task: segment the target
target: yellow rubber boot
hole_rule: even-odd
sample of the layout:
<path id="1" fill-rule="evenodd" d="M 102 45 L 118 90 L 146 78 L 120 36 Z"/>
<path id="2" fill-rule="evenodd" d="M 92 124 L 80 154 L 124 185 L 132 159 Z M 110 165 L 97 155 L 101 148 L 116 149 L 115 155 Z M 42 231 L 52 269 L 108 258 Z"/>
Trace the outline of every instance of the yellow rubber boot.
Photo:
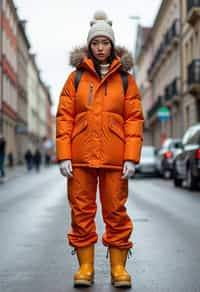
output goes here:
<path id="1" fill-rule="evenodd" d="M 128 249 L 121 249 L 114 247 L 110 247 L 112 248 L 109 248 L 110 259 L 111 271 L 111 280 L 112 284 L 116 287 L 131 287 L 131 277 L 128 273 L 125 268 L 126 264 L 126 261 L 128 253 Z"/>
<path id="2" fill-rule="evenodd" d="M 78 248 L 76 249 L 78 261 L 80 266 L 79 269 L 74 276 L 74 286 L 90 286 L 93 284 L 94 276 L 94 245 L 90 245 L 92 246 Z"/>

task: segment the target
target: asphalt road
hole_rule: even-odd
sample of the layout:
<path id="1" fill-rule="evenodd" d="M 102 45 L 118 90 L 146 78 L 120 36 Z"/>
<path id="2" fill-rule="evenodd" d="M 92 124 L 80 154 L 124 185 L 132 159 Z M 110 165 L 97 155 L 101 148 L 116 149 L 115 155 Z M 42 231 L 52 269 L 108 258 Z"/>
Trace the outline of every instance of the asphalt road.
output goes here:
<path id="1" fill-rule="evenodd" d="M 72 250 L 68 245 L 66 239 L 66 233 L 70 226 L 70 212 L 66 196 L 66 181 L 60 175 L 56 166 L 49 169 L 42 170 L 40 174 L 33 173 L 24 175 L 11 180 L 0 186 L 0 292 L 44 292 L 95 291 L 125 291 L 113 288 L 110 284 L 109 269 L 109 261 L 106 257 L 107 249 L 101 245 L 101 237 L 104 228 L 99 209 L 96 222 L 99 233 L 99 241 L 96 247 L 96 277 L 94 287 L 85 289 L 74 289 L 72 278 L 77 266 L 76 256 L 71 255 Z M 129 199 L 127 205 L 129 214 L 133 220 L 135 226 L 132 238 L 135 244 L 133 251 L 133 257 L 128 260 L 127 268 L 133 277 L 133 286 L 130 291 L 153 292 L 161 291 L 182 292 L 200 292 L 200 192 L 190 192 L 186 189 L 175 189 L 171 181 L 149 178 L 142 178 L 129 181 Z"/>

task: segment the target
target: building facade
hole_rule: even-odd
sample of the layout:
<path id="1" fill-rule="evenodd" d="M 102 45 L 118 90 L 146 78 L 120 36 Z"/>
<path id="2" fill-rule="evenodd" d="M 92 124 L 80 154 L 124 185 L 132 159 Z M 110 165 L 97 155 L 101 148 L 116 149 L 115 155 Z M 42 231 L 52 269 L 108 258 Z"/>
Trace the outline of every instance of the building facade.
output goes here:
<path id="1" fill-rule="evenodd" d="M 17 114 L 16 137 L 17 146 L 19 163 L 23 162 L 24 155 L 28 148 L 28 92 L 27 94 L 28 88 L 28 73 L 29 53 L 30 45 L 26 35 L 25 28 L 25 21 L 18 20 L 17 33 L 18 48 L 17 53 L 18 53 L 17 60 L 18 65 L 17 68 L 17 86 L 18 90 L 17 107 Z"/>
<path id="2" fill-rule="evenodd" d="M 14 163 L 20 163 L 24 161 L 24 154 L 29 147 L 33 151 L 42 145 L 43 138 L 51 136 L 52 127 L 51 112 L 51 98 L 50 93 L 46 85 L 40 78 L 40 72 L 35 61 L 35 56 L 30 53 L 30 45 L 26 34 L 25 27 L 26 22 L 19 19 L 13 0 L 0 0 L 0 134 L 3 134 L 6 141 L 6 154 L 12 152 L 14 159 Z"/>
<path id="3" fill-rule="evenodd" d="M 39 72 L 38 68 L 36 64 L 36 58 L 34 54 L 30 54 L 29 56 L 28 69 L 28 147 L 31 151 L 35 151 L 36 147 L 37 148 L 40 141 L 38 133 L 38 128 L 37 128 L 39 123 L 38 120 L 39 118 L 38 113 L 38 109 L 39 89 Z"/>
<path id="4" fill-rule="evenodd" d="M 182 33 L 182 89 L 183 111 L 183 129 L 184 131 L 190 126 L 200 121 L 200 1 L 190 0 L 181 0 L 181 11 Z"/>
<path id="5" fill-rule="evenodd" d="M 148 79 L 152 90 L 152 95 L 149 99 L 152 103 L 148 110 L 149 104 L 144 101 L 145 116 L 149 131 L 152 135 L 152 141 L 155 146 L 159 147 L 167 137 L 176 138 L 181 138 L 188 127 L 197 123 L 200 121 L 200 1 L 192 0 L 163 0 L 151 30 L 150 37 L 147 41 L 147 44 L 142 48 L 137 60 L 138 72 L 137 76 L 140 86 L 145 79 L 144 75 L 145 65 L 150 61 L 148 47 L 152 47 L 152 60 L 149 65 L 147 72 Z M 165 120 L 161 120 L 158 114 L 163 106 L 169 113 L 169 118 Z"/>
<path id="6" fill-rule="evenodd" d="M 47 136 L 48 122 L 47 110 L 48 106 L 48 102 L 47 91 L 46 87 L 40 77 L 39 81 L 39 85 L 38 104 L 38 126 L 37 124 L 38 131 L 38 135 L 41 141 L 43 140 L 43 138 Z"/>
<path id="7" fill-rule="evenodd" d="M 147 112 L 149 125 L 152 129 L 153 138 L 153 144 L 158 147 L 164 141 L 166 137 L 180 137 L 182 129 L 182 102 L 180 96 L 180 87 L 181 73 L 180 69 L 181 59 L 180 50 L 181 52 L 180 33 L 180 0 L 164 0 L 162 3 L 159 11 L 152 28 L 153 54 L 153 59 L 148 70 L 149 79 L 152 85 L 153 101 L 152 108 Z M 168 107 L 170 114 L 170 118 L 165 121 L 161 121 L 158 117 L 158 112 L 161 107 Z"/>
<path id="8" fill-rule="evenodd" d="M 17 52 L 18 48 L 17 41 L 17 28 L 18 20 L 16 10 L 13 1 L 1 0 L 0 3 L 0 111 L 0 131 L 6 139 L 7 145 L 7 153 L 12 152 L 15 160 L 18 160 L 18 153 L 16 145 L 16 134 L 17 110 Z"/>
<path id="9" fill-rule="evenodd" d="M 138 28 L 136 43 L 135 56 L 135 68 L 137 83 L 139 87 L 141 93 L 142 101 L 144 116 L 144 144 L 147 145 L 151 145 L 153 141 L 152 140 L 152 132 L 148 125 L 147 114 L 148 111 L 151 107 L 153 103 L 153 99 L 151 82 L 149 82 L 148 77 L 147 71 L 150 63 L 152 62 L 152 51 L 151 32 L 151 28 L 139 25 Z"/>
<path id="10" fill-rule="evenodd" d="M 47 137 L 50 139 L 52 139 L 52 125 L 53 123 L 51 110 L 52 104 L 52 102 L 49 89 L 50 88 L 46 87 L 47 104 Z"/>

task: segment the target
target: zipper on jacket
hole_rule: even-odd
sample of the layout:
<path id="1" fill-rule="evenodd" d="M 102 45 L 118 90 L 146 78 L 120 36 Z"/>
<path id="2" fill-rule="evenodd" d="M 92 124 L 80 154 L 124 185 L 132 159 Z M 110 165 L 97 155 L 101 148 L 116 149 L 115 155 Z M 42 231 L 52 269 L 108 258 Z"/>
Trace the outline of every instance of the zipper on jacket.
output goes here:
<path id="1" fill-rule="evenodd" d="M 88 105 L 91 105 L 93 93 L 94 86 L 93 83 L 90 83 L 90 86 L 88 98 Z"/>
<path id="2" fill-rule="evenodd" d="M 104 87 L 105 92 L 105 96 L 107 96 L 107 82 L 106 80 Z"/>

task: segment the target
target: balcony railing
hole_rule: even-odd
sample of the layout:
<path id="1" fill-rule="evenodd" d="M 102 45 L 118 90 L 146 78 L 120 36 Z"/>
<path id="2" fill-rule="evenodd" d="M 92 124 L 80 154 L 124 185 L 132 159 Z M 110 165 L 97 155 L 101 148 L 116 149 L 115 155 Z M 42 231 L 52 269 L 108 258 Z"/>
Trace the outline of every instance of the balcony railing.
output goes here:
<path id="1" fill-rule="evenodd" d="M 179 91 L 180 93 L 179 86 L 179 80 L 180 79 L 176 78 L 165 88 L 165 100 L 167 101 L 171 101 L 175 96 L 179 96 Z"/>
<path id="2" fill-rule="evenodd" d="M 157 114 L 158 110 L 162 105 L 162 98 L 163 97 L 159 96 L 153 105 L 150 109 L 147 114 L 148 119 L 150 119 Z"/>
<path id="3" fill-rule="evenodd" d="M 200 93 L 200 59 L 194 59 L 188 66 L 188 78 L 189 92 L 194 93 Z"/>
<path id="4" fill-rule="evenodd" d="M 148 70 L 149 79 L 151 80 L 151 77 L 155 70 L 155 69 L 158 65 L 160 61 L 162 55 L 165 49 L 165 44 L 166 43 L 162 42 L 157 50 L 155 54 L 152 62 Z"/>
<path id="5" fill-rule="evenodd" d="M 175 19 L 171 26 L 168 30 L 165 35 L 165 42 L 166 46 L 171 45 L 174 40 L 177 41 L 178 41 L 178 39 L 180 32 L 180 23 L 178 19 Z"/>
<path id="6" fill-rule="evenodd" d="M 172 48 L 172 44 L 178 42 L 178 38 L 180 33 L 180 23 L 178 19 L 175 19 L 171 26 L 166 33 L 164 38 L 160 45 L 155 54 L 152 62 L 148 70 L 149 79 L 152 80 L 152 77 L 156 70 L 162 62 L 165 57 L 166 57 L 166 53 Z"/>
<path id="7" fill-rule="evenodd" d="M 192 25 L 194 25 L 196 22 L 200 17 L 200 0 L 187 0 L 187 21 Z"/>
<path id="8" fill-rule="evenodd" d="M 171 33 L 171 42 L 177 41 L 180 34 L 180 23 L 178 19 L 175 19 L 175 20 L 172 25 L 170 29 Z"/>

